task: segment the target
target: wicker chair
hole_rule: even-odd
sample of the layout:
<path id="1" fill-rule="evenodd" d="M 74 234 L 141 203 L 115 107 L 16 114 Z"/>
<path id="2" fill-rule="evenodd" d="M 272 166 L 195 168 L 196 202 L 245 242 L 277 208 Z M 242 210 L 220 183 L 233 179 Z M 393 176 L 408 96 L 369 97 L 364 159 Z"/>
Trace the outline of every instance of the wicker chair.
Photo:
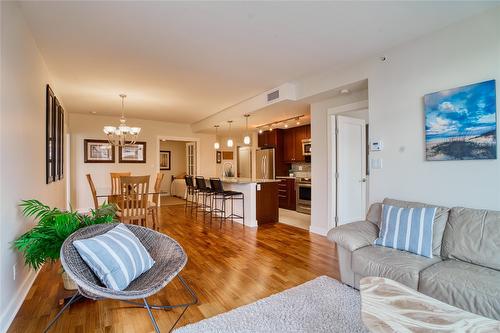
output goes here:
<path id="1" fill-rule="evenodd" d="M 184 308 L 171 330 L 173 329 L 190 305 L 196 304 L 198 300 L 196 295 L 179 274 L 187 262 L 187 257 L 182 247 L 173 239 L 165 235 L 150 229 L 134 225 L 126 225 L 141 242 L 148 251 L 155 262 L 152 268 L 135 279 L 125 290 L 121 291 L 110 289 L 103 285 L 83 260 L 73 245 L 73 241 L 88 238 L 105 233 L 115 227 L 116 223 L 89 226 L 78 230 L 65 240 L 62 246 L 60 256 L 62 265 L 65 271 L 75 282 L 78 286 L 78 290 L 49 324 L 45 330 L 46 333 L 69 306 L 83 297 L 95 300 L 106 298 L 119 300 L 147 309 L 149 315 L 156 332 L 160 331 L 150 309 L 166 310 L 180 307 Z M 172 281 L 176 276 L 191 296 L 191 302 L 183 304 L 169 305 L 151 305 L 147 302 L 146 298 L 155 294 L 165 287 L 168 283 Z M 134 299 L 142 299 L 143 303 L 133 302 Z"/>

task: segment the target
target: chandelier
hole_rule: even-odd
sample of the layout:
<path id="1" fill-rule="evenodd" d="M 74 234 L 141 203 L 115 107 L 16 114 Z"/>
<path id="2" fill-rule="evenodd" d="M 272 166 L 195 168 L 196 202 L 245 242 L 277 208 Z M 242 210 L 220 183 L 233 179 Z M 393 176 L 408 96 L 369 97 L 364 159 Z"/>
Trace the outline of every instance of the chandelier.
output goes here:
<path id="1" fill-rule="evenodd" d="M 122 99 L 122 103 L 120 123 L 119 127 L 109 126 L 104 126 L 103 131 L 107 136 L 109 143 L 115 146 L 124 146 L 134 144 L 136 141 L 141 129 L 140 127 L 130 127 L 126 125 L 126 119 L 124 115 L 124 100 L 127 96 L 124 94 L 119 94 L 120 98 Z"/>

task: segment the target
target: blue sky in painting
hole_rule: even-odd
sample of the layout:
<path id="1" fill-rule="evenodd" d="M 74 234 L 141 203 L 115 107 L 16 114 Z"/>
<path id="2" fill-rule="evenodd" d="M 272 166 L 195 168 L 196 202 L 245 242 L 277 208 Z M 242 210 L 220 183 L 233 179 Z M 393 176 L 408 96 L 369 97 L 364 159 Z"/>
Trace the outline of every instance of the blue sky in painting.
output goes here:
<path id="1" fill-rule="evenodd" d="M 479 135 L 496 129 L 496 111 L 495 88 L 495 80 L 489 80 L 484 82 L 438 92 L 429 94 L 424 96 L 424 101 L 426 120 L 426 136 L 427 140 L 446 138 L 467 135 Z"/>

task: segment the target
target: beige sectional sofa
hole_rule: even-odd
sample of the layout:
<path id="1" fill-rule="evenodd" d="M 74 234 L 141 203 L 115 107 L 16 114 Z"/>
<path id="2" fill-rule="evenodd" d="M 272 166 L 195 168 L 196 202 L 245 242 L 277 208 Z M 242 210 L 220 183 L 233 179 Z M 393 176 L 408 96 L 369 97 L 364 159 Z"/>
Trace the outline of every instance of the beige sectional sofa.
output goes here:
<path id="1" fill-rule="evenodd" d="M 391 199 L 384 199 L 383 204 L 405 207 L 438 207 L 433 226 L 433 259 L 403 251 L 372 245 L 378 236 L 382 209 L 382 203 L 376 203 L 371 206 L 365 220 L 340 226 L 329 231 L 328 238 L 337 243 L 341 278 L 342 282 L 359 289 L 359 280 L 366 276 L 377 276 L 389 278 L 404 284 L 434 298 L 471 312 L 495 319 L 500 320 L 500 212 L 459 207 L 449 208 Z"/>

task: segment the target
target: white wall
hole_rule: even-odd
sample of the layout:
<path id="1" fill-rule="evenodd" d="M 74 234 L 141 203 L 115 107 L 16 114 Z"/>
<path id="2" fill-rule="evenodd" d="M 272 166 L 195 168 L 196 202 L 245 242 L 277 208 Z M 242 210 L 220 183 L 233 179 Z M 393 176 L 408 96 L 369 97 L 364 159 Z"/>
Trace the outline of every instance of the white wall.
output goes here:
<path id="1" fill-rule="evenodd" d="M 11 242 L 34 225 L 32 221 L 22 217 L 18 206 L 19 200 L 35 198 L 51 206 L 65 208 L 65 180 L 45 185 L 45 85 L 51 83 L 48 70 L 19 9 L 16 2 L 1 2 L 1 93 L 0 150 L 2 154 L 0 165 L 0 307 L 0 332 L 4 332 L 7 328 L 25 297 L 35 277 L 35 272 L 25 268 L 23 257 L 11 249 Z M 16 279 L 13 280 L 13 265 L 16 269 Z M 57 97 L 57 87 L 52 87 Z"/>
<path id="2" fill-rule="evenodd" d="M 328 110 L 337 107 L 344 105 L 367 100 L 367 91 L 361 91 L 347 95 L 341 95 L 335 98 L 311 104 L 311 134 L 312 146 L 311 167 L 312 190 L 311 207 L 311 222 L 310 231 L 321 234 L 326 234 L 328 230 L 328 216 L 329 209 L 334 209 L 330 204 L 334 199 L 334 186 L 332 186 L 334 179 L 328 172 L 329 166 L 335 163 L 329 155 L 329 137 L 328 132 L 329 128 L 328 123 L 329 121 Z"/>
<path id="3" fill-rule="evenodd" d="M 387 62 L 381 62 L 375 57 L 338 72 L 330 72 L 304 79 L 298 83 L 299 94 L 304 98 L 316 95 L 342 85 L 368 78 L 370 137 L 384 140 L 384 150 L 371 155 L 383 159 L 383 169 L 370 171 L 370 201 L 375 202 L 390 197 L 451 206 L 459 205 L 500 210 L 500 160 L 426 162 L 425 157 L 423 96 L 428 93 L 491 79 L 500 79 L 500 7 L 496 9 L 450 26 L 445 29 L 384 52 Z M 327 162 L 326 124 L 328 107 L 321 103 L 312 104 L 312 137 L 314 148 L 312 161 L 313 197 L 312 206 L 312 230 L 323 234 L 328 224 L 328 204 L 324 201 L 326 189 L 322 182 L 331 180 L 326 172 Z M 497 115 L 500 100 L 497 81 Z"/>
<path id="4" fill-rule="evenodd" d="M 90 173 L 97 188 L 110 187 L 110 172 L 130 171 L 134 175 L 152 175 L 150 185 L 154 187 L 154 176 L 159 168 L 159 137 L 177 137 L 200 138 L 200 155 L 199 166 L 200 174 L 207 177 L 215 176 L 215 154 L 213 148 L 215 136 L 208 134 L 194 134 L 189 124 L 182 124 L 134 119 L 127 119 L 127 123 L 142 128 L 138 141 L 147 141 L 146 164 L 132 163 L 118 163 L 118 154 L 116 150 L 116 163 L 84 163 L 83 139 L 107 139 L 101 129 L 106 125 L 116 125 L 119 117 L 113 117 L 79 114 L 69 114 L 69 130 L 71 134 L 71 201 L 74 208 L 84 210 L 88 209 L 93 206 L 88 183 L 85 175 Z"/>
<path id="5" fill-rule="evenodd" d="M 227 147 L 227 141 L 229 137 L 228 135 L 219 135 L 217 138 L 220 145 L 220 151 L 233 151 L 233 160 L 222 160 L 222 163 L 216 165 L 216 171 L 217 177 L 223 177 L 223 167 L 226 162 L 232 163 L 235 174 L 236 176 L 238 171 L 237 160 L 237 146 L 248 146 L 243 143 L 243 139 L 245 135 L 245 132 L 234 132 L 231 136 L 234 144 L 232 148 Z M 252 168 L 252 178 L 255 178 L 256 170 L 255 158 L 256 156 L 256 150 L 258 147 L 258 135 L 255 131 L 251 133 L 251 141 L 250 145 L 252 149 L 251 151 L 252 157 L 251 170 Z"/>
<path id="6" fill-rule="evenodd" d="M 186 173 L 186 141 L 176 141 L 169 140 L 165 141 L 160 141 L 160 150 L 170 151 L 170 170 L 161 170 L 160 172 L 164 174 L 163 182 L 161 187 L 162 191 L 166 192 L 170 195 L 171 176 L 175 177 Z"/>

